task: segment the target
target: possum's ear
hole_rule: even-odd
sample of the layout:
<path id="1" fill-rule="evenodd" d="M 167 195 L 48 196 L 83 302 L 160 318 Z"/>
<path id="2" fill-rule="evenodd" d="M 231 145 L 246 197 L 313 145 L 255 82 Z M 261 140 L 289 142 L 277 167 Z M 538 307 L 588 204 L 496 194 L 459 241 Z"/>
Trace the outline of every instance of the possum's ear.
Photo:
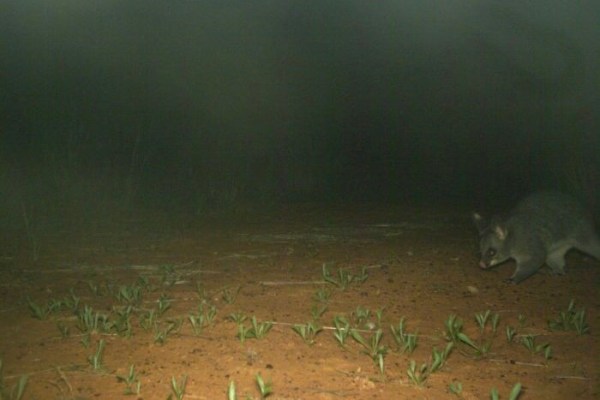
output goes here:
<path id="1" fill-rule="evenodd" d="M 493 229 L 494 233 L 495 233 L 499 240 L 504 241 L 506 238 L 508 233 L 507 228 L 499 224 L 496 224 Z"/>
<path id="2" fill-rule="evenodd" d="M 476 212 L 475 212 L 473 213 L 472 214 L 472 219 L 475 225 L 479 232 L 480 233 L 485 230 L 488 226 L 488 222 L 480 213 Z"/>

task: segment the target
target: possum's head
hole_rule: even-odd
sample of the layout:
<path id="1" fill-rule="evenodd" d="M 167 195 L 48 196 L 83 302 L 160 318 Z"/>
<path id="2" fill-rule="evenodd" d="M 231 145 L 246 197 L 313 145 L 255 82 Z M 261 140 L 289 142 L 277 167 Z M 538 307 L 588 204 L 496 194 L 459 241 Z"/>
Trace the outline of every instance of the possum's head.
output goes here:
<path id="1" fill-rule="evenodd" d="M 479 264 L 480 268 L 485 269 L 495 266 L 511 258 L 511 254 L 506 242 L 508 234 L 507 228 L 499 218 L 493 218 L 490 222 L 477 213 L 473 213 L 473 220 L 479 232 L 480 241 L 479 243 L 481 259 Z"/>

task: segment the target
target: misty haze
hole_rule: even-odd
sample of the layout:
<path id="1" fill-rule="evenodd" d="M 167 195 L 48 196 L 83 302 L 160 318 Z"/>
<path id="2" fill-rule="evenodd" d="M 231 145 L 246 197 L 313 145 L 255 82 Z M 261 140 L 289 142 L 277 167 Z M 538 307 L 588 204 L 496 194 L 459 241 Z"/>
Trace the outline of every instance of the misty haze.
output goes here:
<path id="1" fill-rule="evenodd" d="M 520 399 L 590 399 L 600 397 L 600 315 L 597 235 L 600 217 L 600 2 L 423 0 L 385 1 L 198 0 L 146 1 L 5 0 L 0 5 L 0 280 L 0 399 L 21 385 L 25 399 L 127 398 L 178 398 L 172 378 L 184 385 L 185 398 L 231 399 L 232 381 L 240 398 L 334 399 L 488 398 L 493 387 L 505 398 L 520 388 Z M 507 214 L 525 196 L 539 191 L 566 193 L 570 200 L 539 202 Z M 507 261 L 491 262 L 503 237 Z M 257 375 L 272 382 L 272 395 L 262 393 Z M 451 315 L 460 318 L 463 337 L 452 332 Z M 253 332 L 252 318 L 265 324 L 265 337 Z M 441 366 L 434 367 L 435 351 L 448 349 Z M 337 335 L 345 331 L 355 333 L 343 344 Z M 364 349 L 380 335 L 379 347 Z"/>

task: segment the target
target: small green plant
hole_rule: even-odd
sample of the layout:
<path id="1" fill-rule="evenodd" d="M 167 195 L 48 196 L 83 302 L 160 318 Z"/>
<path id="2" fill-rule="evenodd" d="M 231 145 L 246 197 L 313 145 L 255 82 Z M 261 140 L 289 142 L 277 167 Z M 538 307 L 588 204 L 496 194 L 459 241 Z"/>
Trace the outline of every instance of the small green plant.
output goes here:
<path id="1" fill-rule="evenodd" d="M 350 332 L 350 323 L 342 316 L 335 316 L 334 319 L 334 323 L 335 329 L 333 334 L 336 339 L 341 346 L 345 347 L 346 340 Z"/>
<path id="2" fill-rule="evenodd" d="M 126 388 L 124 392 L 125 395 L 140 395 L 141 383 L 138 378 L 136 373 L 134 364 L 131 364 L 128 371 L 128 375 L 117 375 L 117 381 L 126 383 Z"/>
<path id="3" fill-rule="evenodd" d="M 492 331 L 495 335 L 496 334 L 500 319 L 500 315 L 497 313 L 496 313 L 492 315 L 491 322 Z"/>
<path id="4" fill-rule="evenodd" d="M 329 300 L 331 296 L 331 292 L 328 288 L 324 287 L 322 287 L 316 291 L 313 297 L 316 301 L 323 303 L 327 303 Z"/>
<path id="5" fill-rule="evenodd" d="M 184 375 L 179 383 L 178 383 L 176 379 L 173 375 L 171 381 L 171 389 L 172 393 L 169 395 L 168 399 L 171 400 L 171 399 L 182 400 L 184 396 L 187 382 L 187 377 L 188 376 Z"/>
<path id="6" fill-rule="evenodd" d="M 247 316 L 245 315 L 241 312 L 235 312 L 237 313 L 233 313 L 228 316 L 227 319 L 239 325 L 243 323 L 246 319 L 247 321 Z"/>
<path id="7" fill-rule="evenodd" d="M 589 326 L 587 323 L 586 318 L 585 309 L 575 310 L 575 300 L 572 298 L 566 311 L 560 312 L 558 318 L 547 322 L 551 330 L 561 330 L 565 331 L 572 330 L 576 331 L 580 336 L 589 332 Z"/>
<path id="8" fill-rule="evenodd" d="M 0 358 L 0 399 L 13 400 L 22 400 L 28 381 L 28 375 L 22 375 L 19 379 L 17 383 L 9 390 L 6 386 L 4 381 L 3 368 L 3 362 Z"/>
<path id="9" fill-rule="evenodd" d="M 76 313 L 79 307 L 80 302 L 80 298 L 79 297 L 75 295 L 73 288 L 69 289 L 69 296 L 65 297 L 65 298 L 62 303 L 67 308 L 71 311 L 71 312 Z"/>
<path id="10" fill-rule="evenodd" d="M 176 319 L 170 319 L 166 321 L 168 325 L 164 329 L 160 329 L 160 327 L 157 323 L 155 326 L 154 338 L 154 342 L 161 345 L 164 344 L 168 336 L 174 333 L 179 332 L 183 323 L 183 318 L 178 318 Z"/>
<path id="11" fill-rule="evenodd" d="M 446 333 L 446 339 L 456 344 L 460 342 L 459 334 L 462 332 L 463 324 L 462 320 L 452 313 L 445 322 Z"/>
<path id="12" fill-rule="evenodd" d="M 487 354 L 491 347 L 491 342 L 487 342 L 482 344 L 477 344 L 473 341 L 464 333 L 461 332 L 457 334 L 460 341 L 470 347 L 474 350 L 477 357 L 481 357 Z"/>
<path id="13" fill-rule="evenodd" d="M 439 351 L 434 347 L 432 351 L 432 355 L 431 362 L 429 369 L 429 373 L 433 373 L 437 371 L 444 366 L 445 363 L 454 346 L 454 342 L 448 342 L 444 350 L 443 351 Z"/>
<path id="14" fill-rule="evenodd" d="M 111 325 L 108 319 L 108 316 L 99 312 L 95 312 L 89 305 L 85 305 L 83 309 L 78 311 L 78 318 L 77 327 L 81 332 L 86 333 L 101 333 L 105 332 L 111 328 Z"/>
<path id="15" fill-rule="evenodd" d="M 342 290 L 345 290 L 350 284 L 354 280 L 354 276 L 350 274 L 347 270 L 340 268 L 338 270 L 337 279 L 332 276 L 326 263 L 324 263 L 322 269 L 322 276 L 325 281 L 337 287 Z"/>
<path id="16" fill-rule="evenodd" d="M 316 324 L 312 322 L 309 322 L 305 324 L 295 324 L 292 328 L 297 334 L 301 336 L 305 343 L 311 345 L 315 343 L 315 338 L 318 333 L 322 331 L 322 327 L 321 327 Z"/>
<path id="17" fill-rule="evenodd" d="M 381 322 L 385 308 L 383 307 L 376 310 L 375 309 L 375 314 L 377 322 L 376 324 L 378 328 L 381 327 Z"/>
<path id="18" fill-rule="evenodd" d="M 70 333 L 69 327 L 60 321 L 58 321 L 56 325 L 60 333 L 62 338 L 65 338 L 69 337 Z"/>
<path id="19" fill-rule="evenodd" d="M 230 400 L 237 400 L 236 388 L 235 383 L 234 381 L 230 381 L 228 385 L 227 395 L 227 399 Z"/>
<path id="20" fill-rule="evenodd" d="M 536 345 L 535 342 L 535 336 L 531 335 L 524 335 L 522 338 L 522 344 L 533 354 L 543 353 L 546 360 L 550 359 L 552 355 L 552 350 L 551 346 L 547 343 Z"/>
<path id="21" fill-rule="evenodd" d="M 475 314 L 475 319 L 479 327 L 480 333 L 483 333 L 484 330 L 488 320 L 491 314 L 491 310 L 487 310 L 484 312 L 482 312 Z"/>
<path id="22" fill-rule="evenodd" d="M 516 329 L 510 326 L 507 326 L 506 329 L 506 334 L 507 342 L 511 343 L 512 341 L 513 343 L 516 333 Z"/>
<path id="23" fill-rule="evenodd" d="M 97 349 L 95 353 L 89 356 L 88 357 L 88 361 L 95 371 L 99 371 L 99 370 L 103 369 L 103 352 L 105 347 L 105 343 L 104 339 L 101 339 L 98 343 Z"/>
<path id="24" fill-rule="evenodd" d="M 415 360 L 410 360 L 409 367 L 407 371 L 407 375 L 411 382 L 415 385 L 419 387 L 423 386 L 428 377 L 427 368 L 427 364 L 423 363 L 418 369 Z"/>
<path id="25" fill-rule="evenodd" d="M 149 331 L 155 328 L 155 327 L 157 323 L 157 317 L 156 312 L 153 308 L 152 310 L 148 310 L 139 315 L 140 326 L 146 331 Z"/>
<path id="26" fill-rule="evenodd" d="M 386 346 L 382 344 L 383 331 L 379 329 L 372 334 L 370 340 L 366 340 L 356 329 L 351 329 L 350 334 L 353 339 L 363 346 L 365 355 L 366 354 L 376 363 L 380 362 L 380 358 L 382 358 L 387 354 L 388 350 Z"/>
<path id="27" fill-rule="evenodd" d="M 508 400 L 517 400 L 521 392 L 521 383 L 516 383 L 510 392 Z M 493 400 L 499 400 L 499 396 L 498 392 L 496 388 L 492 388 L 490 394 L 490 398 Z"/>
<path id="28" fill-rule="evenodd" d="M 226 304 L 233 304 L 235 301 L 240 290 L 241 290 L 241 286 L 237 286 L 235 289 L 229 288 L 225 288 L 222 293 L 222 298 Z"/>
<path id="29" fill-rule="evenodd" d="M 161 294 L 161 295 L 157 301 L 158 305 L 157 314 L 159 317 L 163 315 L 171 306 L 171 300 L 169 300 L 165 294 Z"/>
<path id="30" fill-rule="evenodd" d="M 124 304 L 131 305 L 136 305 L 140 303 L 142 298 L 142 287 L 134 284 L 135 285 L 125 285 L 119 286 L 119 288 L 115 295 L 116 299 L 120 302 Z"/>
<path id="31" fill-rule="evenodd" d="M 418 336 L 418 332 L 412 333 L 405 333 L 405 317 L 401 317 L 401 318 L 397 326 L 391 326 L 390 329 L 398 351 L 409 354 L 413 352 L 417 346 Z"/>
<path id="32" fill-rule="evenodd" d="M 311 314 L 312 318 L 314 321 L 318 321 L 325 312 L 326 312 L 328 308 L 325 304 L 320 306 L 317 304 L 313 304 L 311 308 Z"/>
<path id="33" fill-rule="evenodd" d="M 355 281 L 361 284 L 365 282 L 368 279 L 369 275 L 366 267 L 362 267 L 361 270 L 360 275 L 358 275 L 354 276 L 354 281 Z"/>
<path id="34" fill-rule="evenodd" d="M 370 310 L 364 307 L 360 306 L 359 306 L 352 312 L 352 316 L 355 322 L 356 326 L 364 326 L 367 324 L 371 314 Z"/>
<path id="35" fill-rule="evenodd" d="M 45 320 L 50 313 L 51 311 L 49 305 L 39 305 L 28 299 L 27 301 L 31 316 L 37 319 L 41 320 Z"/>
<path id="36" fill-rule="evenodd" d="M 524 326 L 526 322 L 526 316 L 522 314 L 519 314 L 517 318 L 518 318 L 519 328 L 520 329 L 522 329 Z"/>
<path id="37" fill-rule="evenodd" d="M 272 395 L 272 385 L 271 381 L 265 382 L 260 374 L 261 373 L 257 373 L 256 378 L 257 387 L 258 387 L 261 397 L 262 400 L 266 399 L 271 393 Z"/>
<path id="38" fill-rule="evenodd" d="M 87 281 L 88 288 L 89 288 L 92 293 L 95 297 L 99 297 L 101 294 L 100 290 L 100 286 L 96 283 L 92 281 Z"/>
<path id="39" fill-rule="evenodd" d="M 260 339 L 264 338 L 269 331 L 272 327 L 273 323 L 268 321 L 262 322 L 258 322 L 254 315 L 251 319 L 251 326 L 248 328 L 242 324 L 238 325 L 238 337 L 242 343 L 247 339 L 251 338 Z"/>
<path id="40" fill-rule="evenodd" d="M 462 398 L 462 383 L 458 381 L 453 381 L 453 382 L 449 384 L 449 388 L 450 393 L 454 394 L 460 398 Z"/>

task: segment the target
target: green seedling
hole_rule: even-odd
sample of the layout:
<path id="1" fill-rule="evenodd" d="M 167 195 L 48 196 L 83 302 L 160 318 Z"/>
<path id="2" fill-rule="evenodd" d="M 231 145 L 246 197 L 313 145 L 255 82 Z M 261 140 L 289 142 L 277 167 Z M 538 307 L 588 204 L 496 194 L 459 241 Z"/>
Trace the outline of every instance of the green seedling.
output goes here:
<path id="1" fill-rule="evenodd" d="M 136 279 L 135 285 L 142 288 L 144 290 L 149 291 L 150 287 L 149 278 L 145 276 L 138 276 L 137 281 Z"/>
<path id="2" fill-rule="evenodd" d="M 355 329 L 351 329 L 350 332 L 351 337 L 363 346 L 365 355 L 366 353 L 376 364 L 381 354 L 382 357 L 386 355 L 388 350 L 386 346 L 382 345 L 381 340 L 383 336 L 383 331 L 379 329 L 373 333 L 370 340 L 368 341 Z"/>
<path id="3" fill-rule="evenodd" d="M 267 321 L 263 322 L 258 322 L 254 315 L 251 319 L 251 327 L 248 328 L 243 325 L 242 324 L 238 325 L 238 337 L 242 343 L 247 339 L 252 338 L 258 339 L 262 339 L 269 332 L 272 327 L 272 322 Z"/>
<path id="4" fill-rule="evenodd" d="M 113 310 L 117 318 L 113 321 L 112 325 L 112 329 L 120 336 L 128 338 L 132 337 L 132 328 L 130 318 L 133 308 L 130 304 L 128 306 L 121 308 L 117 308 L 113 307 Z"/>
<path id="5" fill-rule="evenodd" d="M 92 281 L 87 281 L 88 288 L 89 288 L 91 292 L 95 297 L 99 297 L 101 294 L 99 285 Z"/>
<path id="6" fill-rule="evenodd" d="M 148 310 L 140 315 L 140 326 L 146 331 L 150 331 L 150 330 L 154 329 L 157 323 L 157 316 L 155 310 Z"/>
<path id="7" fill-rule="evenodd" d="M 118 288 L 115 296 L 117 300 L 123 304 L 132 305 L 136 305 L 140 303 L 142 298 L 142 287 L 135 285 L 123 285 Z"/>
<path id="8" fill-rule="evenodd" d="M 357 326 L 363 326 L 367 323 L 369 318 L 371 314 L 370 310 L 361 306 L 358 306 L 352 313 L 352 317 L 353 317 Z"/>
<path id="9" fill-rule="evenodd" d="M 482 312 L 475 314 L 475 319 L 479 327 L 480 333 L 483 333 L 489 317 L 490 317 L 491 311 L 489 310 L 484 311 L 486 312 Z"/>
<path id="10" fill-rule="evenodd" d="M 405 317 L 401 317 L 401 318 L 397 326 L 391 326 L 390 328 L 398 351 L 409 354 L 413 352 L 417 346 L 418 336 L 418 332 L 410 334 L 405 332 Z"/>
<path id="11" fill-rule="evenodd" d="M 506 329 L 506 334 L 507 342 L 511 343 L 512 342 L 514 341 L 514 338 L 516 334 L 516 329 L 510 326 L 507 326 Z"/>
<path id="12" fill-rule="evenodd" d="M 234 381 L 230 381 L 228 385 L 227 395 L 227 399 L 230 400 L 237 400 L 236 388 L 235 383 Z"/>
<path id="13" fill-rule="evenodd" d="M 17 383 L 9 391 L 4 382 L 3 367 L 3 362 L 0 358 L 0 399 L 4 400 L 5 399 L 18 400 L 22 400 L 28 381 L 28 375 L 22 375 L 19 379 Z"/>
<path id="14" fill-rule="evenodd" d="M 320 306 L 316 304 L 313 304 L 311 308 L 311 314 L 312 318 L 314 321 L 318 321 L 321 317 L 327 310 L 328 309 L 327 305 L 322 305 Z"/>
<path id="15" fill-rule="evenodd" d="M 407 375 L 413 384 L 419 387 L 423 386 L 428 377 L 427 368 L 427 364 L 423 363 L 417 370 L 416 362 L 414 360 L 410 360 L 409 367 L 407 371 Z"/>
<path id="16" fill-rule="evenodd" d="M 324 287 L 322 287 L 316 291 L 313 297 L 316 301 L 323 303 L 327 303 L 329 300 L 331 296 L 331 292 L 328 288 Z"/>
<path id="17" fill-rule="evenodd" d="M 182 400 L 184 396 L 187 382 L 187 377 L 188 376 L 184 375 L 181 380 L 179 384 L 174 376 L 173 376 L 171 380 L 171 388 L 172 394 L 169 395 L 168 399 L 171 400 L 171 399 Z"/>
<path id="18" fill-rule="evenodd" d="M 84 348 L 89 348 L 91 339 L 90 334 L 89 332 L 83 335 L 81 340 L 80 341 Z"/>
<path id="19" fill-rule="evenodd" d="M 58 321 L 56 325 L 57 325 L 57 329 L 58 329 L 60 333 L 62 338 L 66 338 L 69 337 L 70 333 L 69 327 L 64 324 L 60 321 Z"/>
<path id="20" fill-rule="evenodd" d="M 159 266 L 159 271 L 161 274 L 161 283 L 166 286 L 172 286 L 176 283 L 178 278 L 173 265 L 167 264 Z"/>
<path id="21" fill-rule="evenodd" d="M 437 371 L 444 366 L 445 363 L 454 346 L 454 342 L 448 342 L 444 350 L 443 351 L 439 351 L 434 347 L 432 351 L 432 355 L 431 362 L 429 369 L 429 373 L 433 373 Z"/>
<path id="22" fill-rule="evenodd" d="M 524 314 L 519 314 L 517 318 L 518 318 L 519 325 L 519 329 L 522 329 L 524 326 L 526 322 L 526 316 L 522 315 Z"/>
<path id="23" fill-rule="evenodd" d="M 547 343 L 536 345 L 535 342 L 535 336 L 531 335 L 526 335 L 522 337 L 522 344 L 533 354 L 543 353 L 546 360 L 550 359 L 552 355 L 552 350 L 551 346 Z"/>
<path id="24" fill-rule="evenodd" d="M 254 315 L 251 319 L 251 324 L 252 326 L 250 330 L 251 334 L 251 337 L 253 337 L 257 339 L 260 339 L 264 337 L 271 330 L 272 326 L 272 322 L 267 321 L 263 322 L 258 322 L 255 316 Z"/>
<path id="25" fill-rule="evenodd" d="M 195 284 L 196 294 L 201 301 L 203 301 L 207 299 L 208 298 L 208 294 L 204 286 L 201 282 L 196 281 Z"/>
<path id="26" fill-rule="evenodd" d="M 379 327 L 381 326 L 381 322 L 383 315 L 383 313 L 385 308 L 380 308 L 375 311 L 375 315 L 377 320 L 377 327 Z"/>
<path id="27" fill-rule="evenodd" d="M 74 290 L 71 288 L 69 291 L 70 294 L 63 300 L 63 305 L 68 308 L 68 309 L 74 313 L 76 313 L 79 307 L 80 302 L 80 298 L 79 297 L 75 295 Z"/>
<path id="28" fill-rule="evenodd" d="M 462 398 L 462 383 L 458 381 L 455 381 L 449 384 L 449 389 L 450 393 L 454 394 L 460 398 Z"/>
<path id="29" fill-rule="evenodd" d="M 346 340 L 350 332 L 350 324 L 344 317 L 340 316 L 335 316 L 334 321 L 335 329 L 333 334 L 336 339 L 341 346 L 345 347 Z"/>
<path id="30" fill-rule="evenodd" d="M 216 316 L 217 310 L 215 306 L 213 305 L 208 308 L 208 310 L 205 310 L 205 305 L 208 303 L 202 302 L 198 307 L 198 313 L 195 315 L 190 313 L 189 319 L 194 331 L 197 335 L 206 327 L 212 324 Z"/>
<path id="31" fill-rule="evenodd" d="M 517 383 L 512 389 L 509 395 L 509 396 L 508 400 L 517 400 L 521 392 L 521 383 Z M 496 388 L 492 388 L 491 392 L 490 393 L 490 398 L 493 400 L 499 400 L 499 396 L 498 392 Z"/>
<path id="32" fill-rule="evenodd" d="M 575 300 L 571 300 L 566 311 L 560 312 L 558 318 L 552 321 L 548 321 L 548 324 L 551 330 L 563 330 L 565 331 L 572 330 L 576 331 L 580 336 L 589 332 L 589 326 L 586 321 L 585 309 L 575 310 Z"/>
<path id="33" fill-rule="evenodd" d="M 171 300 L 169 300 L 165 294 L 161 294 L 161 295 L 157 302 L 158 304 L 157 314 L 159 317 L 163 315 L 171 306 Z"/>
<path id="34" fill-rule="evenodd" d="M 237 324 L 238 325 L 242 324 L 246 319 L 247 321 L 247 316 L 245 315 L 241 312 L 231 313 L 227 318 L 228 320 L 233 322 Z"/>
<path id="35" fill-rule="evenodd" d="M 51 311 L 48 305 L 42 306 L 35 303 L 29 299 L 28 300 L 28 307 L 30 311 L 31 316 L 37 319 L 41 320 L 45 320 Z"/>
<path id="36" fill-rule="evenodd" d="M 257 387 L 258 387 L 261 397 L 262 400 L 266 399 L 271 393 L 272 395 L 272 385 L 271 381 L 265 382 L 261 376 L 260 373 L 257 373 L 256 378 Z"/>
<path id="37" fill-rule="evenodd" d="M 457 334 L 459 340 L 470 347 L 475 351 L 475 355 L 479 357 L 486 355 L 489 351 L 491 347 L 491 343 L 487 342 L 479 345 L 474 342 L 464 333 L 461 332 Z"/>
<path id="38" fill-rule="evenodd" d="M 354 277 L 347 271 L 341 268 L 338 269 L 338 275 L 337 279 L 334 278 L 328 268 L 326 263 L 324 263 L 322 269 L 322 276 L 325 281 L 337 287 L 342 290 L 345 290 L 354 279 Z"/>
<path id="39" fill-rule="evenodd" d="M 206 323 L 204 315 L 200 314 L 197 315 L 191 314 L 188 316 L 188 320 L 189 320 L 195 335 L 200 335 L 205 327 Z"/>
<path id="40" fill-rule="evenodd" d="M 168 336 L 174 333 L 179 332 L 183 323 L 182 317 L 177 319 L 173 319 L 167 320 L 167 326 L 163 329 L 159 328 L 158 323 L 155 327 L 154 338 L 154 342 L 161 345 L 164 344 Z"/>
<path id="41" fill-rule="evenodd" d="M 102 333 L 107 331 L 111 329 L 111 324 L 108 319 L 108 316 L 99 312 L 95 312 L 89 305 L 85 305 L 83 309 L 79 310 L 78 317 L 77 327 L 81 332 L 86 333 Z"/>
<path id="42" fill-rule="evenodd" d="M 226 304 L 232 304 L 234 303 L 241 288 L 242 287 L 238 286 L 235 289 L 227 288 L 223 290 L 222 294 L 222 298 Z"/>
<path id="43" fill-rule="evenodd" d="M 105 343 L 104 339 L 101 339 L 98 344 L 97 351 L 92 355 L 88 356 L 88 361 L 95 371 L 100 371 L 103 367 L 102 363 L 103 359 L 103 352 L 105 347 Z"/>
<path id="44" fill-rule="evenodd" d="M 354 276 L 354 281 L 355 281 L 361 284 L 365 282 L 368 279 L 369 275 L 366 267 L 362 267 L 364 268 L 361 268 L 361 272 L 360 275 L 358 275 Z"/>
<path id="45" fill-rule="evenodd" d="M 500 315 L 497 313 L 496 313 L 492 315 L 491 322 L 492 331 L 495 335 L 496 334 L 500 319 Z"/>
<path id="46" fill-rule="evenodd" d="M 141 383 L 137 377 L 134 364 L 131 364 L 128 371 L 128 375 L 117 375 L 117 381 L 126 383 L 126 388 L 124 392 L 125 395 L 134 395 L 132 394 L 140 395 Z"/>
<path id="47" fill-rule="evenodd" d="M 242 324 L 238 324 L 238 332 L 236 336 L 239 338 L 241 343 L 244 343 L 246 339 L 251 338 L 251 336 L 250 332 L 251 328 L 249 328 Z"/>
<path id="48" fill-rule="evenodd" d="M 317 325 L 312 322 L 309 322 L 305 324 L 296 324 L 291 328 L 301 336 L 305 343 L 311 345 L 315 343 L 315 338 L 318 333 L 322 331 L 322 327 Z"/>
<path id="49" fill-rule="evenodd" d="M 446 339 L 456 344 L 460 342 L 459 334 L 462 332 L 463 324 L 462 320 L 452 313 L 445 322 L 446 334 Z"/>

